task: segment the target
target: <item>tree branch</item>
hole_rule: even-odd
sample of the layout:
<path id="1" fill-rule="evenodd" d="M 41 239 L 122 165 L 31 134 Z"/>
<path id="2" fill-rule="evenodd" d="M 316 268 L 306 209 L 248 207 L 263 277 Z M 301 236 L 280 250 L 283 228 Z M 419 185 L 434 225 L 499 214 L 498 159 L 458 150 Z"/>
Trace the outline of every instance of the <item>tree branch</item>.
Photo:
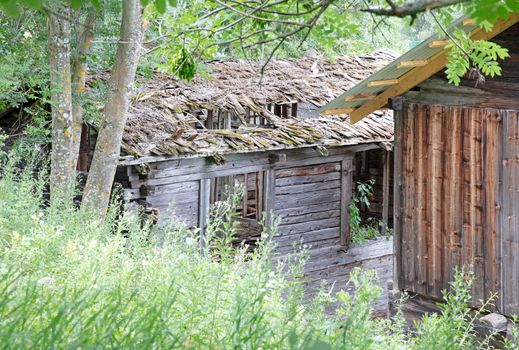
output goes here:
<path id="1" fill-rule="evenodd" d="M 474 0 L 423 0 L 411 1 L 402 5 L 397 5 L 391 0 L 386 0 L 387 5 L 388 4 L 389 8 L 384 8 L 380 7 L 363 9 L 362 11 L 371 13 L 382 16 L 404 17 L 409 16 L 414 16 L 420 13 L 427 11 L 450 6 Z"/>

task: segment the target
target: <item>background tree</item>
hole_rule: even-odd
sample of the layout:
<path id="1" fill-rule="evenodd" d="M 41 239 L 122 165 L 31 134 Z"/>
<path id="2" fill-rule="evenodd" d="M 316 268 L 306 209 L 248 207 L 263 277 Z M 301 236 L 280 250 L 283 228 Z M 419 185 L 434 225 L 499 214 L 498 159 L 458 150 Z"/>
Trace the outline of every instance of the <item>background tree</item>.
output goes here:
<path id="1" fill-rule="evenodd" d="M 50 75 L 52 122 L 50 187 L 52 198 L 58 193 L 69 192 L 67 188 L 73 181 L 75 177 L 75 158 L 72 151 L 75 137 L 74 133 L 71 76 L 71 37 L 70 8 L 66 6 L 55 6 L 52 11 L 48 11 L 48 26 Z"/>
<path id="2" fill-rule="evenodd" d="M 124 0 L 120 34 L 114 66 L 110 79 L 108 94 L 104 110 L 104 118 L 99 132 L 94 155 L 83 195 L 83 209 L 95 209 L 103 218 L 108 207 L 113 182 L 118 161 L 120 154 L 121 144 L 129 106 L 131 93 L 139 58 L 143 34 L 142 8 L 138 0 Z"/>

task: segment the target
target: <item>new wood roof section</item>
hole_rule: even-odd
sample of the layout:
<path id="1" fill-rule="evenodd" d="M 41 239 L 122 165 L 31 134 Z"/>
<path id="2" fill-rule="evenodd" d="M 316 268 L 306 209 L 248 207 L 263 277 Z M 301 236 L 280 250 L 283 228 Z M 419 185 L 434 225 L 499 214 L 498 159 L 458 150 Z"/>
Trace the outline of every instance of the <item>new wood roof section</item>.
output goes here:
<path id="1" fill-rule="evenodd" d="M 321 114 L 336 114 L 349 113 L 351 123 L 355 123 L 375 111 L 386 107 L 389 99 L 402 94 L 429 78 L 444 68 L 447 63 L 448 48 L 446 48 L 447 41 L 436 36 L 432 36 L 388 65 L 364 80 L 323 107 L 319 110 Z M 515 24 L 519 22 L 519 14 L 511 14 L 508 20 L 499 20 L 494 26 L 493 31 L 487 32 L 475 24 L 470 19 L 462 18 L 455 22 L 450 28 L 451 32 L 456 28 L 460 28 L 471 34 L 472 40 L 487 40 L 491 39 Z M 365 99 L 357 98 L 357 96 L 365 96 L 370 97 Z"/>

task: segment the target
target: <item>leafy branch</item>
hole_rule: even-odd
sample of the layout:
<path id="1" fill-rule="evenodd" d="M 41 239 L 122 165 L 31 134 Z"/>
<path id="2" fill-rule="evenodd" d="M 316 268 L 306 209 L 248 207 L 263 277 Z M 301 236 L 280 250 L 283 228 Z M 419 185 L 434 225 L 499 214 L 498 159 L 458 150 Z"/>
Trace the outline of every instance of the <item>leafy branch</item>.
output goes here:
<path id="1" fill-rule="evenodd" d="M 402 17 L 410 16 L 413 17 L 420 13 L 432 10 L 451 6 L 467 2 L 473 0 L 426 0 L 410 1 L 402 5 L 398 5 L 392 0 L 386 0 L 385 2 L 390 7 L 375 7 L 362 10 L 368 12 L 381 16 Z"/>

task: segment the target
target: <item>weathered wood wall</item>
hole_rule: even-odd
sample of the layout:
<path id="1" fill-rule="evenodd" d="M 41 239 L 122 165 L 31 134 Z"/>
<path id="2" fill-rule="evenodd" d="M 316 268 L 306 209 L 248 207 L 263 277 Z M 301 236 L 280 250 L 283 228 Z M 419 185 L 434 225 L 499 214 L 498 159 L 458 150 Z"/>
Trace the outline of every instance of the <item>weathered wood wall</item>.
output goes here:
<path id="1" fill-rule="evenodd" d="M 519 111 L 501 112 L 504 146 L 503 144 L 502 194 L 503 202 L 500 220 L 502 227 L 501 247 L 502 285 L 502 302 L 503 312 L 507 315 L 519 315 Z"/>
<path id="2" fill-rule="evenodd" d="M 145 201 L 148 205 L 161 210 L 160 219 L 167 219 L 166 210 L 172 200 L 174 213 L 192 227 L 204 222 L 203 201 L 208 205 L 209 194 L 205 195 L 204 184 L 211 177 L 238 175 L 258 171 L 263 174 L 263 188 L 264 210 L 271 210 L 281 220 L 274 239 L 277 245 L 275 253 L 278 259 L 301 249 L 301 242 L 308 250 L 308 260 L 304 270 L 308 294 L 313 295 L 323 283 L 330 289 L 333 285 L 335 292 L 343 288 L 349 276 L 349 272 L 355 267 L 375 269 L 379 275 L 384 292 L 376 306 L 378 312 L 382 314 L 387 310 L 387 280 L 391 278 L 393 265 L 392 242 L 385 239 L 370 242 L 364 246 L 356 246 L 349 249 L 344 243 L 345 239 L 349 244 L 349 225 L 346 208 L 351 198 L 354 148 L 344 147 L 329 150 L 329 155 L 325 157 L 310 149 L 230 155 L 226 163 L 218 165 L 201 158 L 174 160 L 148 164 L 141 175 L 134 166 L 123 166 L 119 168 L 118 179 L 124 185 L 126 199 L 130 201 Z M 366 150 L 377 145 L 367 145 L 356 150 Z"/>
<path id="3" fill-rule="evenodd" d="M 275 239 L 277 243 L 279 252 L 286 252 L 292 250 L 293 243 L 303 240 L 307 244 L 311 244 L 313 249 L 334 245 L 340 245 L 341 229 L 341 162 L 333 162 L 308 166 L 304 166 L 281 169 L 275 171 L 275 183 L 274 214 L 281 219 Z"/>
<path id="4" fill-rule="evenodd" d="M 387 282 L 392 276 L 393 255 L 392 250 L 392 240 L 382 239 L 372 241 L 347 249 L 341 242 L 341 236 L 345 233 L 347 222 L 341 221 L 341 215 L 345 210 L 352 192 L 351 183 L 351 176 L 353 172 L 353 163 L 350 156 L 345 161 L 283 168 L 275 170 L 275 184 L 274 213 L 280 220 L 277 234 L 274 238 L 277 245 L 276 254 L 282 256 L 305 247 L 308 253 L 308 259 L 304 268 L 304 275 L 307 294 L 311 296 L 318 292 L 323 283 L 328 290 L 333 287 L 334 293 L 344 288 L 349 278 L 349 273 L 356 267 L 375 270 L 379 276 L 379 284 L 384 290 L 375 307 L 377 314 L 384 314 L 387 308 Z"/>
<path id="5" fill-rule="evenodd" d="M 388 281 L 393 278 L 393 238 L 380 237 L 376 239 L 367 241 L 361 244 L 354 245 L 346 252 L 343 247 L 337 245 L 333 245 L 316 249 L 310 249 L 308 261 L 305 267 L 306 291 L 309 297 L 313 296 L 318 292 L 320 287 L 324 284 L 325 290 L 334 293 L 344 290 L 353 291 L 352 285 L 346 287 L 350 272 L 357 268 L 375 270 L 379 279 L 374 283 L 382 288 L 382 293 L 375 303 L 374 308 L 375 316 L 386 317 L 388 309 Z"/>
<path id="6" fill-rule="evenodd" d="M 519 137 L 518 125 L 519 119 L 516 111 L 487 108 L 444 106 L 406 102 L 396 119 L 396 142 L 395 176 L 396 180 L 395 215 L 397 274 L 400 288 L 435 298 L 441 298 L 441 290 L 448 288 L 448 282 L 452 280 L 455 266 L 472 267 L 475 273 L 475 281 L 472 291 L 475 306 L 480 299 L 487 299 L 495 292 L 500 296 L 495 308 L 508 315 L 519 312 L 519 243 L 519 223 L 516 212 L 519 204 L 519 182 L 515 180 L 519 175 L 519 149 L 516 144 Z"/>

